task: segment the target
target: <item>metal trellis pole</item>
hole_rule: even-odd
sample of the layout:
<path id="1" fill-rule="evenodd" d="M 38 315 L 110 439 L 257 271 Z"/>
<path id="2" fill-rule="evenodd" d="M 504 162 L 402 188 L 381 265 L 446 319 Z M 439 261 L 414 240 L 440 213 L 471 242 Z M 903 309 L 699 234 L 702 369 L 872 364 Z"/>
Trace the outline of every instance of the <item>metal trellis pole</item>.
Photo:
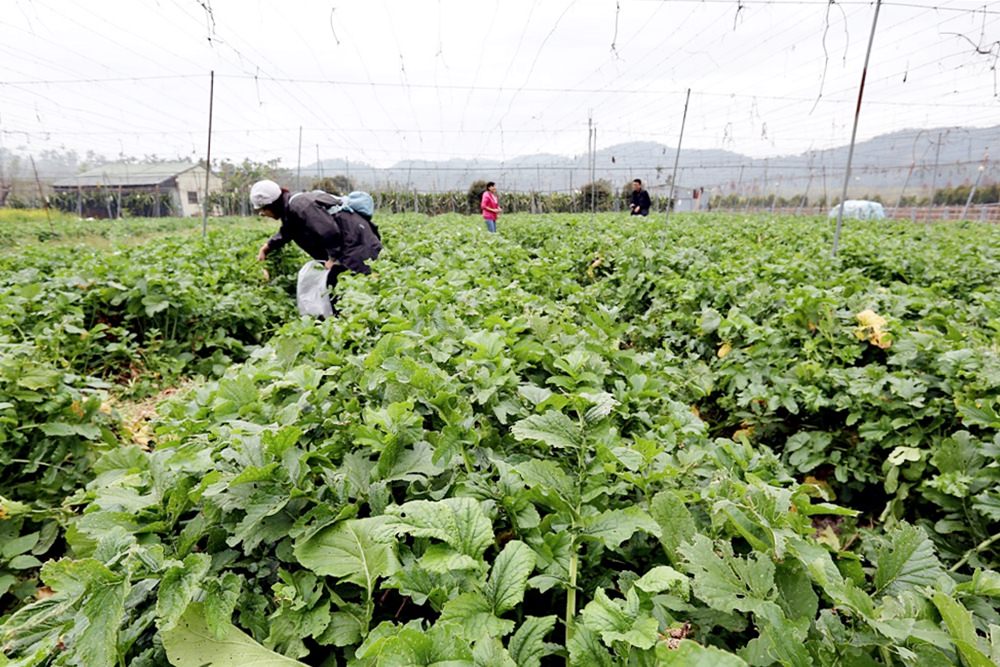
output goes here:
<path id="1" fill-rule="evenodd" d="M 929 211 L 927 219 L 928 225 L 930 221 L 930 215 L 934 209 L 936 186 L 939 164 L 940 149 L 942 141 L 942 133 L 939 133 L 936 144 L 935 158 L 932 176 L 932 182 L 931 186 Z"/>
<path id="2" fill-rule="evenodd" d="M 971 189 L 961 215 L 962 220 L 966 219 L 966 216 L 970 205 L 974 197 L 982 176 L 988 163 L 988 152 L 984 156 L 982 164 L 978 168 L 977 178 Z"/>
<path id="3" fill-rule="evenodd" d="M 597 125 L 594 125 L 594 156 L 590 159 L 590 218 L 592 221 L 597 214 Z"/>
<path id="4" fill-rule="evenodd" d="M 878 18 L 882 0 L 876 0 L 874 16 L 860 84 L 858 98 L 849 150 L 844 183 L 838 213 L 832 250 L 832 256 L 836 256 L 838 248 L 849 181 L 851 174 L 851 166 L 854 150 L 857 130 L 866 76 Z"/>
<path id="5" fill-rule="evenodd" d="M 204 239 L 207 234 L 207 221 L 209 202 L 209 192 L 211 169 L 211 148 L 212 128 L 214 97 L 214 69 L 210 73 L 210 93 L 209 116 L 207 145 L 206 162 L 206 170 L 205 189 L 203 199 L 203 214 L 202 235 Z"/>
<path id="6" fill-rule="evenodd" d="M 665 219 L 666 224 L 669 220 L 670 211 L 673 201 L 680 153 L 682 144 L 691 89 L 689 87 L 687 90 L 684 109 L 682 118 L 682 122 L 678 144 L 675 156 L 675 160 L 667 204 Z"/>

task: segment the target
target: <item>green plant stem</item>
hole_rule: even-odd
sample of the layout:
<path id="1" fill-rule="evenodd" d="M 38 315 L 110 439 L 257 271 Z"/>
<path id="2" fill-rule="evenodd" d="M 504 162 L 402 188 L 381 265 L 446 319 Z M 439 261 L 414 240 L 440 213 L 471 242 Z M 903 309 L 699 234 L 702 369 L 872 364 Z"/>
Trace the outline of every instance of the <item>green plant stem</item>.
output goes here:
<path id="1" fill-rule="evenodd" d="M 578 553 L 574 550 L 570 556 L 569 569 L 568 576 L 569 574 L 567 597 L 565 620 L 566 636 L 566 642 L 568 643 L 573 634 L 575 618 L 576 602 L 576 588 L 578 569 Z M 567 659 L 567 665 L 569 665 L 568 658 Z"/>
<path id="2" fill-rule="evenodd" d="M 954 565 L 949 570 L 949 572 L 955 572 L 968 562 L 969 558 L 973 555 L 981 552 L 988 548 L 994 543 L 1000 539 L 1000 533 L 997 533 L 983 541 L 973 549 L 969 551 Z"/>
<path id="3" fill-rule="evenodd" d="M 468 450 L 463 446 L 461 450 L 463 460 L 467 473 L 472 474 L 474 471 L 474 466 Z"/>

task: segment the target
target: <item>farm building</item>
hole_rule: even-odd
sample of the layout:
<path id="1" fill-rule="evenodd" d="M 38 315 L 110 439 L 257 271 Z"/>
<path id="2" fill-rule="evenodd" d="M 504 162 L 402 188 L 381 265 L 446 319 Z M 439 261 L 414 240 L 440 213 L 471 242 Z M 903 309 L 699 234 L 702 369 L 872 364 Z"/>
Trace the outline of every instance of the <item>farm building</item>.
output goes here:
<path id="1" fill-rule="evenodd" d="M 82 217 L 120 217 L 119 210 L 124 214 L 150 217 L 173 216 L 201 216 L 205 193 L 205 169 L 202 165 L 177 161 L 144 164 L 114 163 L 96 167 L 74 176 L 60 179 L 53 183 L 56 205 L 66 210 L 75 211 Z M 222 179 L 213 173 L 209 178 L 209 194 L 221 191 Z"/>

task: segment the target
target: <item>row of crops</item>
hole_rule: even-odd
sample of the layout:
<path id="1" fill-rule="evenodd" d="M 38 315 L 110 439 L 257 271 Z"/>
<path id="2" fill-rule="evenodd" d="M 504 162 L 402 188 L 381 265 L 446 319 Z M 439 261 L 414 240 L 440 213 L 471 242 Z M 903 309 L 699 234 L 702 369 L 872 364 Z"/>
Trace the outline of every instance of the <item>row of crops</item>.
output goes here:
<path id="1" fill-rule="evenodd" d="M 382 217 L 385 250 L 372 276 L 340 279 L 342 318 L 321 322 L 294 317 L 290 280 L 301 258 L 287 252 L 265 277 L 252 258 L 266 228 L 228 224 L 207 237 L 175 232 L 141 243 L 113 243 L 101 250 L 41 244 L 0 258 L 0 581 L 0 666 L 449 665 L 794 665 L 991 665 L 1000 661 L 1000 286 L 1000 229 L 977 225 L 847 224 L 839 257 L 831 259 L 828 222 L 732 216 L 672 217 L 670 224 L 598 216 L 510 216 L 492 236 L 471 218 Z M 184 381 L 186 389 L 159 404 L 150 439 L 137 440 L 120 415 L 126 401 Z"/>

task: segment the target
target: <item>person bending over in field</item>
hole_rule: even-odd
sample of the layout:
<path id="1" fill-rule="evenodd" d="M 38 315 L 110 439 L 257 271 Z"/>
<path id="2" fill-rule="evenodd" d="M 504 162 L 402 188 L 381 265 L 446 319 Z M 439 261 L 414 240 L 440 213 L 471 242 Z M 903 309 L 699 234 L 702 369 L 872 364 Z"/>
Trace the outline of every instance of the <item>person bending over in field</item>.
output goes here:
<path id="1" fill-rule="evenodd" d="M 321 191 L 292 194 L 271 180 L 261 180 L 253 185 L 250 192 L 250 202 L 259 215 L 281 221 L 281 225 L 278 231 L 260 247 L 257 259 L 262 262 L 268 255 L 293 241 L 311 257 L 325 264 L 331 302 L 336 315 L 336 298 L 333 293 L 340 274 L 348 270 L 368 275 L 372 271 L 365 262 L 377 258 L 382 248 L 378 227 L 371 220 L 370 212 L 358 212 L 348 207 L 340 208 L 346 200 Z"/>

